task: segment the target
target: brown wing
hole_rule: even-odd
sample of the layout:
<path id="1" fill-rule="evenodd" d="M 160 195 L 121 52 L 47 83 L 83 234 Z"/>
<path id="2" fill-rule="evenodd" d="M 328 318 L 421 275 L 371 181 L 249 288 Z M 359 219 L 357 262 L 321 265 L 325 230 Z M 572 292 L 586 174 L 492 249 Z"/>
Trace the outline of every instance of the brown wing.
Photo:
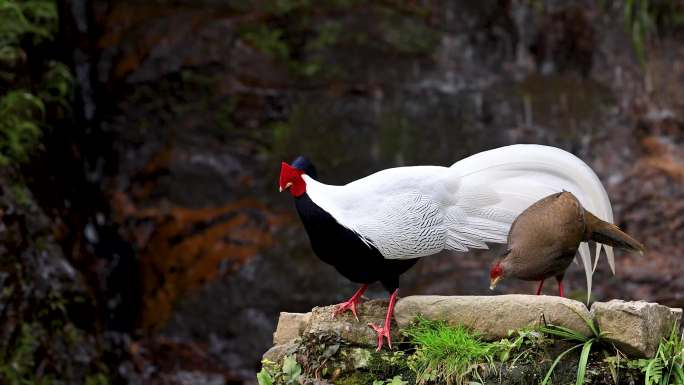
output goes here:
<path id="1" fill-rule="evenodd" d="M 561 273 L 568 266 L 575 254 L 584 233 L 584 211 L 578 200 L 571 193 L 563 192 L 548 196 L 540 200 L 521 213 L 514 222 L 509 233 L 508 247 L 514 251 L 511 256 L 514 261 L 519 278 L 528 279 L 537 279 Z"/>

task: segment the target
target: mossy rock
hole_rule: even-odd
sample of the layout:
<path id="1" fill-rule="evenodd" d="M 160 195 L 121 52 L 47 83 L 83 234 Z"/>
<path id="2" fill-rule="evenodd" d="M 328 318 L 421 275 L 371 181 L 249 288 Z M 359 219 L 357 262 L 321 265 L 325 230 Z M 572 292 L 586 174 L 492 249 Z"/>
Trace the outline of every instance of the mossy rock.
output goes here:
<path id="1" fill-rule="evenodd" d="M 486 385 L 505 384 L 516 385 L 540 383 L 548 375 L 553 384 L 573 383 L 576 379 L 580 354 L 577 342 L 554 339 L 549 332 L 533 329 L 514 332 L 504 339 L 490 342 L 481 340 L 479 336 L 463 326 L 455 327 L 440 321 L 430 321 L 420 317 L 417 322 L 408 326 L 394 342 L 394 348 L 376 352 L 374 347 L 347 339 L 332 330 L 318 328 L 273 349 L 284 351 L 276 362 L 264 361 L 277 385 L 281 378 L 289 378 L 278 369 L 285 366 L 285 360 L 295 360 L 301 369 L 301 383 L 366 384 L 370 385 L 407 384 L 439 384 L 443 383 L 466 384 L 473 381 Z M 644 379 L 638 368 L 620 368 L 605 359 L 610 351 L 610 346 L 598 341 L 589 357 L 585 378 L 588 384 L 632 384 Z M 555 361 L 562 354 L 562 359 Z"/>

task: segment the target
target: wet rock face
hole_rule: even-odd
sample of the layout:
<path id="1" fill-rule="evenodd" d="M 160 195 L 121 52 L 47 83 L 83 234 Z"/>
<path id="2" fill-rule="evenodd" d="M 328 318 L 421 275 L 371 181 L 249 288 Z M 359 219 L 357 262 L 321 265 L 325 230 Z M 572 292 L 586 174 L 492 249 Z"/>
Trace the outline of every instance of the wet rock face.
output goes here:
<path id="1" fill-rule="evenodd" d="M 55 136 L 69 137 L 73 128 L 73 79 L 71 71 L 65 64 L 58 38 L 59 15 L 57 2 L 48 0 L 30 2 L 4 1 L 0 7 L 0 144 L 0 384 L 45 384 L 66 385 L 105 382 L 116 364 L 106 360 L 110 341 L 101 333 L 102 319 L 95 292 L 78 266 L 71 249 L 63 247 L 64 238 L 80 236 L 79 229 L 69 230 L 57 207 L 47 204 L 43 197 L 49 194 L 53 202 L 63 197 L 55 186 L 56 177 L 44 163 Z"/>
<path id="2" fill-rule="evenodd" d="M 9 384 L 23 382 L 30 383 L 58 378 L 61 384 L 82 384 L 85 380 L 92 381 L 101 376 L 108 376 L 108 368 L 103 363 L 105 341 L 97 327 L 99 321 L 98 310 L 93 297 L 83 277 L 67 259 L 55 238 L 54 224 L 39 207 L 30 191 L 23 183 L 23 179 L 15 169 L 5 167 L 0 173 L 0 236 L 0 285 L 2 289 L 0 296 L 0 343 L 3 347 L 3 358 L 0 362 L 0 382 Z"/>
<path id="3" fill-rule="evenodd" d="M 306 2 L 109 2 L 89 2 L 91 19 L 86 20 L 101 35 L 83 34 L 95 101 L 92 130 L 106 140 L 84 143 L 96 155 L 89 173 L 103 189 L 119 232 L 133 246 L 140 273 L 140 301 L 129 304 L 140 317 L 134 325 L 187 342 L 201 342 L 205 353 L 243 378 L 250 378 L 269 342 L 279 311 L 308 311 L 312 306 L 340 302 L 354 287 L 313 256 L 289 196 L 276 194 L 278 163 L 304 153 L 316 163 L 323 182 L 345 183 L 386 167 L 420 164 L 447 165 L 470 154 L 504 144 L 531 142 L 555 145 L 576 153 L 596 169 L 613 200 L 619 225 L 647 244 L 647 257 L 618 255 L 618 278 L 611 277 L 604 265 L 598 266 L 594 297 L 646 298 L 681 307 L 684 285 L 680 255 L 682 177 L 681 128 L 684 121 L 677 86 L 681 68 L 669 49 L 652 47 L 650 76 L 657 90 L 666 90 L 658 100 L 646 91 L 619 5 L 601 7 L 591 1 L 578 5 L 552 1 L 520 4 L 503 1 L 394 3 Z M 424 260 L 402 278 L 402 294 L 487 294 L 487 270 L 499 249 L 465 255 L 441 255 Z M 585 298 L 582 269 L 572 266 L 567 279 L 574 298 Z M 501 284 L 502 292 L 533 292 L 532 284 L 513 282 Z M 70 0 L 74 11 L 84 3 Z M 385 296 L 380 289 L 370 295 Z"/>

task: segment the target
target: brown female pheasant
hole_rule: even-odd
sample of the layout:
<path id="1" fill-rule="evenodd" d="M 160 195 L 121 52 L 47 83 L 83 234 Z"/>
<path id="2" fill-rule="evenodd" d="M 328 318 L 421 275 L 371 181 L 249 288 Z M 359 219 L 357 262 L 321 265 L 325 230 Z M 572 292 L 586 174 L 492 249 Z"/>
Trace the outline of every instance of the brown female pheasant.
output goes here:
<path id="1" fill-rule="evenodd" d="M 505 254 L 494 263 L 490 271 L 491 289 L 504 277 L 512 277 L 524 280 L 539 281 L 537 295 L 540 294 L 545 279 L 555 277 L 558 283 L 560 297 L 564 296 L 562 281 L 566 270 L 575 256 L 581 242 L 589 240 L 631 251 L 644 252 L 644 246 L 613 224 L 601 220 L 583 208 L 577 198 L 571 192 L 562 192 L 550 195 L 538 201 L 521 213 L 512 224 L 508 237 L 508 246 Z"/>

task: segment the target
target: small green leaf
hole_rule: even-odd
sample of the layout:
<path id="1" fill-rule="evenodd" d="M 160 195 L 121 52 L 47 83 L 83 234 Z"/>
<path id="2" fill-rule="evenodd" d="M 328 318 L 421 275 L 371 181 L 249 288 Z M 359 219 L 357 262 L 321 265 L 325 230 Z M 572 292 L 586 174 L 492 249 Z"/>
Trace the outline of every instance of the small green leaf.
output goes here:
<path id="1" fill-rule="evenodd" d="M 270 373 L 264 368 L 262 368 L 260 372 L 257 375 L 257 381 L 259 385 L 273 385 L 273 379 Z"/>
<path id="2" fill-rule="evenodd" d="M 286 381 L 289 384 L 298 382 L 299 377 L 301 374 L 301 367 L 292 356 L 288 356 L 284 358 L 283 363 L 282 371 Z"/>
<path id="3" fill-rule="evenodd" d="M 407 381 L 403 381 L 401 375 L 396 375 L 398 376 L 394 376 L 391 381 L 386 384 L 388 385 L 407 385 L 408 383 Z"/>

